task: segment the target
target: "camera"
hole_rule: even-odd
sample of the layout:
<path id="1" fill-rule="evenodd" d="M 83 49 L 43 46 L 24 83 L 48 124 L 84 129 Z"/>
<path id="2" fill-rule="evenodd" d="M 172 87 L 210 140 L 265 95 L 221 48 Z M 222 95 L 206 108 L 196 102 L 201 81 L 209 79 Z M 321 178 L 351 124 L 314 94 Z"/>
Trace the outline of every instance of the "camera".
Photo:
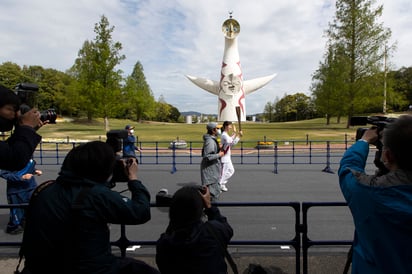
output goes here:
<path id="1" fill-rule="evenodd" d="M 383 116 L 355 116 L 350 118 L 350 126 L 366 125 L 369 124 L 376 126 L 378 129 L 378 133 L 383 130 L 386 126 L 388 124 L 393 122 L 397 119 L 395 118 Z M 357 140 L 361 139 L 363 135 L 368 128 L 358 128 L 356 132 L 356 140 Z"/>
<path id="2" fill-rule="evenodd" d="M 113 173 L 113 176 L 111 182 L 113 188 L 116 182 L 129 182 L 128 175 L 125 168 L 126 168 L 132 164 L 134 160 L 138 163 L 138 159 L 134 157 L 121 157 L 117 155 L 122 149 L 123 138 L 127 138 L 128 134 L 128 130 L 111 130 L 106 133 L 107 140 L 106 138 L 106 143 L 110 145 L 116 155 L 116 161 Z"/>
<path id="3" fill-rule="evenodd" d="M 372 124 L 377 127 L 378 137 L 381 131 L 389 124 L 394 122 L 397 118 L 388 117 L 384 116 L 371 116 L 367 117 L 361 116 L 355 116 L 351 118 L 350 123 L 351 126 Z M 376 146 L 377 150 L 375 154 L 374 163 L 378 170 L 376 175 L 380 176 L 385 174 L 389 172 L 389 171 L 382 162 L 381 159 L 383 145 L 380 137 L 379 138 L 374 145 Z M 368 128 L 358 128 L 356 132 L 356 140 L 361 139 L 363 135 Z"/>
<path id="4" fill-rule="evenodd" d="M 173 195 L 169 194 L 167 189 L 163 188 L 164 189 L 160 189 L 158 193 L 156 195 L 156 206 L 159 207 L 168 207 L 170 206 L 172 201 Z M 206 194 L 206 190 L 205 186 L 199 185 L 190 185 L 189 187 L 193 188 L 197 190 L 202 194 Z"/>
<path id="5" fill-rule="evenodd" d="M 22 114 L 23 114 L 28 111 L 34 106 L 35 106 L 36 98 L 35 94 L 39 91 L 38 85 L 31 83 L 20 83 L 15 86 L 15 92 L 20 99 L 22 104 L 21 103 L 20 110 Z M 47 110 L 40 111 L 40 118 L 42 122 L 47 121 L 47 120 L 52 124 L 56 123 L 57 115 L 54 109 L 52 108 L 51 108 Z"/>

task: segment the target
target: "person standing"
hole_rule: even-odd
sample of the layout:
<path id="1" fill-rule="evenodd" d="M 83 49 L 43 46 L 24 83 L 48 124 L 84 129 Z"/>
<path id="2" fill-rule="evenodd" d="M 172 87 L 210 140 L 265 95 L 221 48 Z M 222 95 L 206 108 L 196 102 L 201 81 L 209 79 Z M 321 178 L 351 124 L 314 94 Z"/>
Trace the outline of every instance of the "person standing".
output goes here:
<path id="1" fill-rule="evenodd" d="M 136 158 L 136 151 L 139 151 L 138 147 L 136 145 L 136 138 L 134 134 L 134 127 L 129 125 L 126 125 L 125 129 L 128 131 L 128 135 L 127 137 L 123 139 L 123 157 L 132 157 Z"/>
<path id="2" fill-rule="evenodd" d="M 201 170 L 201 181 L 203 186 L 207 186 L 209 188 L 210 194 L 212 201 L 217 200 L 221 192 L 219 185 L 219 181 L 221 172 L 221 164 L 220 159 L 224 154 L 220 149 L 219 145 L 216 138 L 218 133 L 217 122 L 211 122 L 206 125 L 207 133 L 203 135 L 202 159 L 200 168 Z"/>
<path id="3" fill-rule="evenodd" d="M 239 136 L 243 136 L 240 130 L 239 135 L 234 131 L 231 136 L 229 133 L 233 127 L 231 121 L 225 121 L 223 124 L 221 138 L 221 144 L 222 150 L 224 154 L 221 159 L 222 167 L 222 171 L 220 180 L 219 184 L 222 191 L 228 191 L 227 185 L 228 181 L 233 175 L 235 171 L 231 158 L 231 148 L 235 145 L 240 141 Z"/>
<path id="4" fill-rule="evenodd" d="M 36 163 L 32 158 L 23 170 L 17 171 L 11 172 L 13 171 L 0 170 L 0 177 L 1 177 L 7 180 L 7 198 L 8 204 L 20 204 L 29 203 L 33 190 L 37 187 L 37 183 L 34 176 L 37 175 L 39 176 L 42 175 L 42 171 L 35 168 Z M 7 223 L 6 233 L 11 234 L 18 234 L 23 232 L 24 228 L 26 211 L 25 208 L 19 207 L 10 208 L 9 222 Z"/>
<path id="5" fill-rule="evenodd" d="M 41 121 L 40 114 L 36 109 L 32 109 L 23 114 L 19 111 L 21 101 L 17 95 L 12 91 L 4 86 L 0 85 L 0 132 L 4 132 L 11 131 L 14 127 L 14 130 L 10 137 L 5 141 L 0 141 L 0 169 L 15 171 L 23 169 L 27 164 L 31 158 L 37 146 L 40 142 L 42 137 L 36 132 L 39 128 L 48 123 L 48 121 Z"/>
<path id="6" fill-rule="evenodd" d="M 345 153 L 341 160 L 339 170 L 339 182 L 342 193 L 351 211 L 355 227 L 355 234 L 352 252 L 352 273 L 412 273 L 412 264 L 410 251 L 412 244 L 412 163 L 411 159 L 412 151 L 412 115 L 402 115 L 395 121 L 386 125 L 382 133 L 382 140 L 376 127 L 366 130 L 361 139 L 357 140 Z M 376 165 L 380 171 L 387 169 L 382 176 L 381 172 L 371 175 L 364 173 L 369 151 L 370 144 L 376 146 L 378 141 L 383 143 L 380 160 L 386 168 L 380 168 L 380 164 Z"/>

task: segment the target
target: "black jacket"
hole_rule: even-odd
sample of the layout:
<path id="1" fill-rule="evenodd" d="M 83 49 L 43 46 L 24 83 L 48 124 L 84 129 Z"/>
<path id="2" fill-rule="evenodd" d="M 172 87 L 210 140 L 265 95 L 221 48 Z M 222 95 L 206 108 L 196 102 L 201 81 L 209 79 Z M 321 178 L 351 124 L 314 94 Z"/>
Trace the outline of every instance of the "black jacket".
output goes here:
<path id="1" fill-rule="evenodd" d="M 41 136 L 37 134 L 33 128 L 26 126 L 17 126 L 14 131 L 12 135 L 5 141 L 0 141 L 0 169 L 8 170 L 12 171 L 19 170 L 23 169 L 27 164 L 31 158 L 37 146 L 41 140 Z"/>
<path id="2" fill-rule="evenodd" d="M 224 255 L 219 243 L 209 231 L 206 224 L 199 220 L 199 221 L 187 227 L 182 228 L 180 231 L 167 232 L 163 233 L 157 243 L 156 262 L 159 269 L 162 274 L 219 274 L 227 273 L 227 267 Z M 228 244 L 233 235 L 233 230 L 227 221 L 226 217 L 221 215 L 217 207 L 204 210 L 208 217 L 208 223 L 213 227 L 225 246 Z"/>
<path id="3" fill-rule="evenodd" d="M 41 191 L 38 196 L 33 196 L 27 214 L 27 220 L 23 238 L 23 250 L 25 258 L 25 266 L 34 273 L 86 273 L 117 273 L 116 257 L 111 253 L 109 223 L 133 225 L 145 223 L 150 219 L 150 195 L 140 181 L 130 181 L 128 185 L 132 195 L 131 200 L 110 189 L 102 183 L 61 176 L 55 182 Z"/>

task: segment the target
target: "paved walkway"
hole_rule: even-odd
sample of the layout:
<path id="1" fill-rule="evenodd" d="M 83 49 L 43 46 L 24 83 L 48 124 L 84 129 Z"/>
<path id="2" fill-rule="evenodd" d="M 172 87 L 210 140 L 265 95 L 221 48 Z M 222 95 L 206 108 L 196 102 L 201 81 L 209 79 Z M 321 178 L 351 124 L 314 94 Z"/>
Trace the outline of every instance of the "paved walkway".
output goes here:
<path id="1" fill-rule="evenodd" d="M 235 164 L 236 172 L 229 185 L 229 192 L 222 194 L 221 202 L 236 202 L 240 201 L 251 202 L 274 201 L 278 202 L 303 201 L 329 202 L 334 201 L 344 201 L 338 186 L 337 175 L 323 172 L 324 165 L 282 165 L 279 174 L 274 174 L 272 165 L 243 165 Z M 200 174 L 198 165 L 179 165 L 177 173 L 171 174 L 169 165 L 141 165 L 139 172 L 139 177 L 147 187 L 154 199 L 155 194 L 161 188 L 169 188 L 169 193 L 173 193 L 179 188 L 187 183 L 200 181 Z M 251 220 L 269 219 L 260 210 L 250 212 L 251 216 L 245 216 L 247 210 L 241 215 L 232 213 L 226 207 L 224 211 L 230 217 L 230 221 L 235 227 L 237 239 L 261 239 L 257 237 L 267 234 L 274 235 L 278 239 L 290 239 L 291 232 L 282 226 L 284 220 L 281 215 L 275 216 L 274 220 L 255 227 Z M 337 214 L 335 208 L 330 211 L 320 212 L 311 217 L 312 223 L 310 227 L 311 239 L 336 239 L 331 236 L 341 239 L 350 240 L 353 236 L 353 227 L 350 215 Z M 295 273 L 295 258 L 290 252 L 284 253 L 279 252 L 270 254 L 265 252 L 255 253 L 232 253 L 241 274 L 250 263 L 262 264 L 270 273 Z M 331 252 L 326 251 L 320 252 L 311 248 L 309 252 L 308 265 L 308 273 L 323 274 L 342 273 L 346 259 L 346 248 Z M 149 224 L 140 226 L 139 229 L 148 229 L 148 233 L 153 231 L 154 235 L 145 236 L 146 231 L 139 230 L 135 236 L 130 231 L 130 239 L 138 239 L 142 237 L 146 239 L 157 239 L 160 232 L 164 231 L 167 215 L 153 209 L 153 219 Z M 18 262 L 17 251 L 6 255 L 0 252 L 0 273 L 13 273 Z M 39 181 L 55 178 L 58 171 L 59 166 L 43 166 L 39 168 L 45 173 Z M 5 184 L 1 183 L 0 188 L 0 203 L 6 205 Z M 2 210 L 0 221 L 1 228 L 6 226 L 8 215 L 7 210 Z M 153 253 L 138 258 L 146 261 L 155 266 Z M 0 241 L 9 241 L 11 236 L 0 231 Z M 118 184 L 118 189 L 125 189 L 124 184 Z M 336 171 L 337 165 L 331 166 Z M 132 256 L 142 256 L 135 254 Z"/>
<path id="2" fill-rule="evenodd" d="M 295 273 L 295 257 L 277 256 L 270 257 L 266 255 L 256 256 L 239 256 L 233 253 L 233 257 L 238 267 L 240 273 L 244 273 L 249 264 L 260 264 L 270 274 L 291 274 Z M 335 255 L 309 256 L 308 263 L 309 266 L 308 273 L 315 274 L 319 274 L 342 273 L 346 260 L 346 254 L 339 254 Z M 18 262 L 18 258 L 0 258 L 0 272 L 4 274 L 13 274 Z M 155 267 L 156 267 L 155 263 L 154 256 L 148 256 L 144 257 L 139 257 L 136 259 L 142 260 Z M 229 274 L 233 273 L 230 269 Z"/>

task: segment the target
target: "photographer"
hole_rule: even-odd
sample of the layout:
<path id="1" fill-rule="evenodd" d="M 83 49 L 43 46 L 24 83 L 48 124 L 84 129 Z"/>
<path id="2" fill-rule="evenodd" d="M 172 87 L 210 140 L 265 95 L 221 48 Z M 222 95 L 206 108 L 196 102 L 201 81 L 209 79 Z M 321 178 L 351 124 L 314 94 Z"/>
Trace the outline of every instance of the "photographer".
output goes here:
<path id="1" fill-rule="evenodd" d="M 382 132 L 382 137 L 376 127 L 366 130 L 361 139 L 348 149 L 341 160 L 339 171 L 340 187 L 352 213 L 355 226 L 355 236 L 353 245 L 352 266 L 352 273 L 412 273 L 412 262 L 410 254 L 412 242 L 412 115 L 403 115 L 393 122 L 388 124 Z M 370 143 L 375 146 L 379 140 L 383 143 L 381 160 L 389 172 L 381 176 L 365 174 L 365 167 L 368 156 Z"/>
<path id="2" fill-rule="evenodd" d="M 32 109 L 22 115 L 19 110 L 20 104 L 20 99 L 14 92 L 1 85 L 0 86 L 0 131 L 3 132 L 11 131 L 14 126 L 14 131 L 6 141 L 0 141 L 0 169 L 3 169 L 13 171 L 22 169 L 28 163 L 41 140 L 41 136 L 35 132 L 48 121 L 42 122 L 40 118 L 40 114 L 36 109 Z"/>
<path id="3" fill-rule="evenodd" d="M 55 182 L 51 181 L 42 184 L 33 193 L 27 213 L 26 225 L 23 237 L 22 252 L 25 258 L 25 267 L 32 273 L 68 273 L 72 274 L 107 273 L 113 274 L 130 273 L 159 273 L 157 270 L 142 262 L 131 258 L 122 258 L 114 256 L 111 252 L 109 224 L 118 224 L 135 225 L 145 223 L 151 219 L 150 208 L 150 196 L 146 188 L 137 178 L 138 165 L 135 159 L 129 159 L 123 168 L 129 179 L 127 183 L 132 198 L 126 197 L 108 187 L 116 161 L 114 152 L 110 145 L 99 141 L 94 141 L 73 148 L 67 155 L 62 165 L 60 173 Z"/>
<path id="4" fill-rule="evenodd" d="M 227 266 L 225 262 L 225 256 L 222 249 L 226 247 L 233 235 L 233 230 L 227 221 L 226 217 L 221 215 L 219 209 L 211 204 L 209 187 L 203 186 L 186 186 L 179 189 L 173 196 L 170 207 L 169 214 L 170 221 L 165 233 L 162 234 L 157 242 L 156 251 L 156 262 L 162 274 L 173 274 L 178 273 L 187 274 L 191 273 L 201 274 L 203 273 L 208 274 L 212 273 L 216 274 L 227 273 Z M 203 212 L 208 218 L 207 222 L 202 222 Z"/>

